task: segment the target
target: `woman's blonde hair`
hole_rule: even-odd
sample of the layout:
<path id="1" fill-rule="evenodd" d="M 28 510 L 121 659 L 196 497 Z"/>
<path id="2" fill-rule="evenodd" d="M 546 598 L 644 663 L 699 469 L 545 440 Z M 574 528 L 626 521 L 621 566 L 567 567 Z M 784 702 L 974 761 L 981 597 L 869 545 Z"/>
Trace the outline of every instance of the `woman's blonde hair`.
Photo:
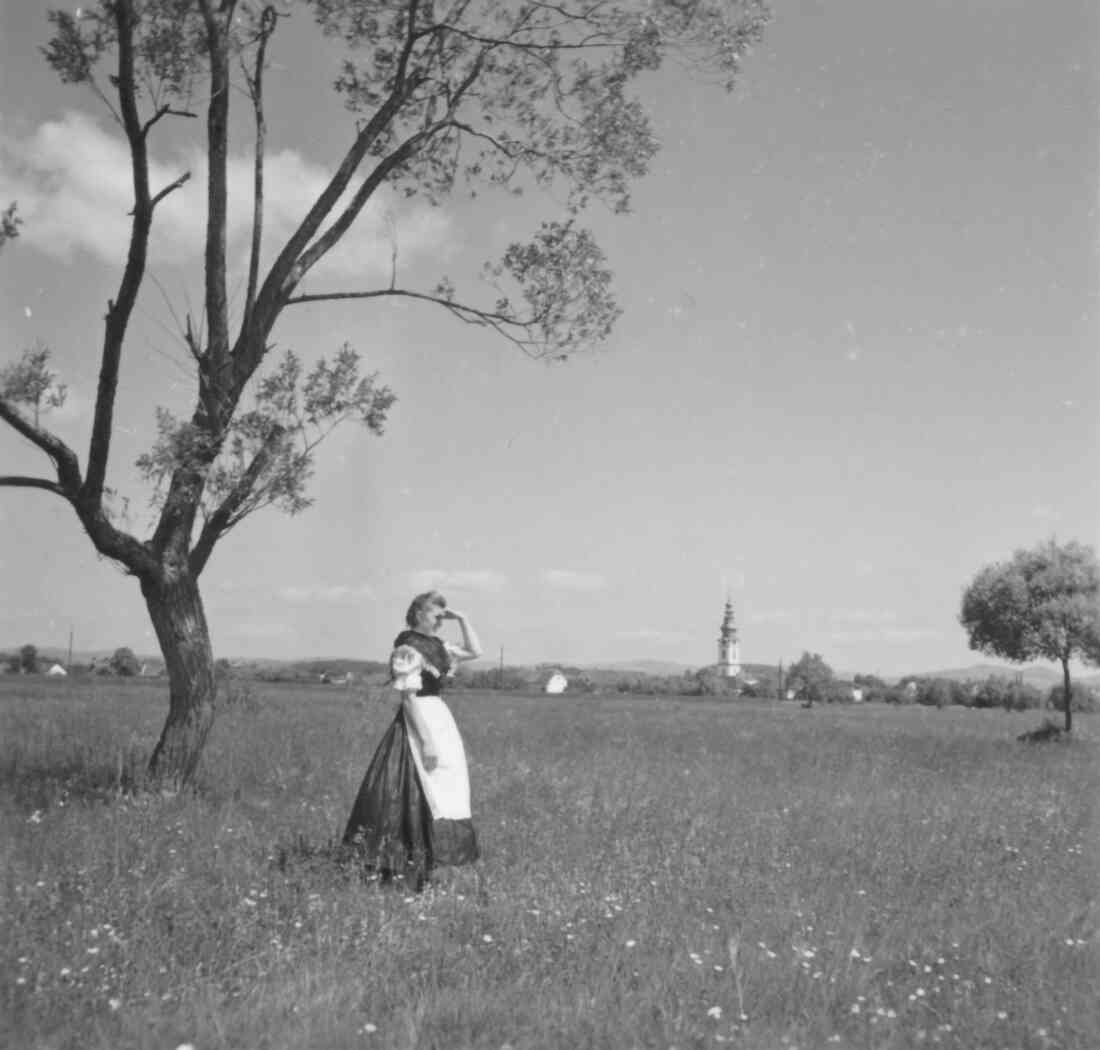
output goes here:
<path id="1" fill-rule="evenodd" d="M 406 613 L 406 623 L 409 628 L 415 628 L 420 612 L 429 606 L 436 605 L 446 609 L 447 604 L 446 600 L 440 592 L 433 590 L 418 595 L 413 599 Z"/>

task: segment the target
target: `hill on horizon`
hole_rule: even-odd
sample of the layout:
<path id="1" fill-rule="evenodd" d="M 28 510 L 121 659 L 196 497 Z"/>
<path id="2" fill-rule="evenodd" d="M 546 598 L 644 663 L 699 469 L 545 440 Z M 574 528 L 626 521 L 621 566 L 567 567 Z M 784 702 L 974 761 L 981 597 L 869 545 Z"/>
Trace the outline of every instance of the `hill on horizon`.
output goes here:
<path id="1" fill-rule="evenodd" d="M 293 658 L 228 658 L 234 670 L 247 674 L 282 673 L 297 677 L 314 677 L 323 672 L 339 676 L 350 671 L 357 676 L 385 671 L 385 659 L 378 660 L 332 656 Z M 1018 676 L 1027 684 L 1046 690 L 1062 681 L 1061 667 L 1053 664 L 1012 665 L 985 662 L 961 667 L 908 671 L 903 674 L 881 676 L 888 684 L 911 678 L 944 678 L 963 682 L 982 681 L 992 676 L 1014 678 Z M 610 675 L 616 674 L 676 677 L 695 672 L 711 664 L 696 665 L 679 662 L 643 658 L 635 660 L 579 662 L 546 660 L 510 666 L 533 671 L 554 668 L 570 668 Z M 71 661 L 77 666 L 110 660 L 115 650 L 74 650 Z M 37 648 L 40 665 L 66 664 L 69 654 L 64 647 L 46 646 Z M 1076 666 L 1072 673 L 1073 681 L 1100 688 L 1100 672 Z M 158 654 L 135 653 L 136 659 L 153 673 L 163 668 L 163 658 Z M 743 672 L 758 677 L 774 668 L 773 664 L 745 663 Z M 18 653 L 20 645 L 0 647 L 0 670 L 5 666 L 8 656 Z M 850 680 L 859 670 L 835 669 L 837 678 Z M 485 662 L 472 669 L 485 669 L 489 664 Z"/>

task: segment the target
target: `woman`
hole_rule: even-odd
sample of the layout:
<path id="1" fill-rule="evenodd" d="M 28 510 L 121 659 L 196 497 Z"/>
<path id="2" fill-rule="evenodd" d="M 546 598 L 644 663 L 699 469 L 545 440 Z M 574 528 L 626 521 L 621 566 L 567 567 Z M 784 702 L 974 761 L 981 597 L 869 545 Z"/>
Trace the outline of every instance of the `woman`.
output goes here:
<path id="1" fill-rule="evenodd" d="M 414 597 L 406 616 L 407 629 L 396 637 L 390 660 L 391 685 L 402 693 L 401 703 L 368 768 L 348 822 L 343 841 L 359 850 L 368 867 L 379 872 L 384 882 L 399 877 L 421 890 L 438 864 L 472 864 L 480 855 L 471 816 L 468 773 L 462 741 L 452 714 L 441 697 L 443 684 L 458 662 L 480 657 L 480 643 L 464 614 L 448 609 L 444 597 L 434 590 Z M 462 635 L 461 647 L 444 641 L 437 635 L 446 620 L 456 620 Z"/>

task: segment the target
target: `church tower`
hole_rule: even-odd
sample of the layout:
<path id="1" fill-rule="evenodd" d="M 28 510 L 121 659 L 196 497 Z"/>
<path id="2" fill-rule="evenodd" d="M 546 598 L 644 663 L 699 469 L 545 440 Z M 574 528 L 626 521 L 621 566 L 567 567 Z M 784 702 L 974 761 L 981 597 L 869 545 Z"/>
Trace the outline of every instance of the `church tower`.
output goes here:
<path id="1" fill-rule="evenodd" d="M 734 614 L 731 600 L 727 599 L 725 610 L 718 641 L 718 669 L 721 676 L 729 678 L 738 676 L 741 671 L 739 647 L 737 636 L 737 631 L 734 625 Z"/>

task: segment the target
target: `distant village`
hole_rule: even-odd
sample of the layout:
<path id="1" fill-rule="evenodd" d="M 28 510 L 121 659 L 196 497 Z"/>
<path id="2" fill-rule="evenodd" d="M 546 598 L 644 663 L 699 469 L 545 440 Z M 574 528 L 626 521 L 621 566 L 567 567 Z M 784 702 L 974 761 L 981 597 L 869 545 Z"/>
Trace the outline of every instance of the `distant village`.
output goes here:
<path id="1" fill-rule="evenodd" d="M 1060 675 L 1045 668 L 1016 671 L 978 666 L 950 674 L 910 674 L 891 681 L 873 674 L 836 675 L 819 654 L 806 653 L 788 665 L 743 662 L 732 602 L 727 599 L 719 630 L 715 664 L 668 673 L 668 666 L 642 660 L 635 665 L 585 666 L 551 663 L 520 666 L 461 666 L 449 687 L 454 690 L 496 690 L 531 694 L 675 696 L 794 702 L 810 708 L 815 704 L 889 703 L 1019 710 L 1063 706 Z M 386 662 L 345 659 L 288 661 L 216 660 L 215 671 L 222 682 L 266 682 L 373 692 L 386 689 L 389 673 Z M 160 658 L 140 657 L 127 647 L 74 659 L 72 653 L 26 645 L 17 650 L 0 653 L 0 675 L 39 675 L 53 679 L 111 677 L 122 679 L 163 679 L 166 671 Z M 1095 675 L 1074 685 L 1074 707 L 1084 710 L 1100 709 L 1100 680 Z"/>

